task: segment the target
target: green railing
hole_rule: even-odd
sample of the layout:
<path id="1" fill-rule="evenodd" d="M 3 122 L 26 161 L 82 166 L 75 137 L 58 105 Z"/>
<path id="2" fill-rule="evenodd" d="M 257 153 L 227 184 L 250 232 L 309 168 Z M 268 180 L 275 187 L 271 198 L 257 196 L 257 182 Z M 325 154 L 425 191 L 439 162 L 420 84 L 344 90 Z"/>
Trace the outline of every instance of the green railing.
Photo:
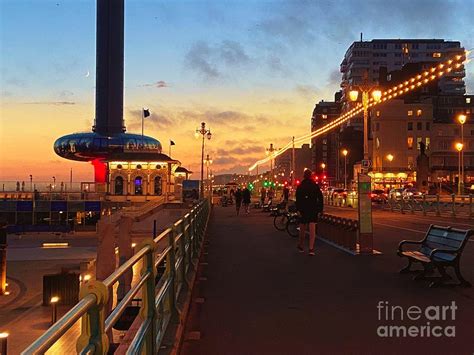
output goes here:
<path id="1" fill-rule="evenodd" d="M 142 300 L 139 315 L 141 323 L 127 350 L 127 354 L 157 354 L 170 320 L 178 316 L 177 304 L 180 293 L 189 286 L 187 276 L 188 270 L 196 268 L 195 262 L 199 255 L 210 212 L 209 201 L 203 200 L 181 219 L 168 228 L 155 238 L 147 240 L 137 252 L 103 281 L 94 280 L 84 283 L 80 290 L 80 301 L 21 354 L 42 354 L 50 348 L 81 318 L 81 333 L 76 342 L 77 354 L 107 354 L 110 341 L 107 335 L 136 296 L 140 295 Z M 132 272 L 133 265 L 142 262 L 141 276 L 107 316 L 112 287 L 125 273 Z M 157 267 L 166 261 L 166 269 L 163 276 L 155 283 Z M 164 243 L 166 248 L 157 254 L 157 247 Z"/>

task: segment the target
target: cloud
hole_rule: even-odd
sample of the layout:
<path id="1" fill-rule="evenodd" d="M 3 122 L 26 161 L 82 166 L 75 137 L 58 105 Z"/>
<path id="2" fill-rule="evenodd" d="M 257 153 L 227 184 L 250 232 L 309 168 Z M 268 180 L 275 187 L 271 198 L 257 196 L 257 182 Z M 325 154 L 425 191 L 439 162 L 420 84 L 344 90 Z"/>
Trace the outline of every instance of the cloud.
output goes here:
<path id="1" fill-rule="evenodd" d="M 147 87 L 164 88 L 171 86 L 166 82 L 162 80 L 160 80 L 153 83 L 148 83 L 140 85 L 138 86 L 143 87 Z"/>
<path id="2" fill-rule="evenodd" d="M 77 102 L 69 101 L 36 101 L 32 102 L 23 102 L 24 104 L 39 105 L 75 105 L 76 103 Z"/>
<path id="3" fill-rule="evenodd" d="M 238 42 L 230 40 L 224 40 L 219 43 L 212 44 L 202 41 L 198 41 L 193 44 L 185 56 L 185 65 L 187 69 L 193 71 L 204 79 L 210 81 L 227 76 L 234 70 L 246 66 L 251 60 L 242 45 Z"/>
<path id="4" fill-rule="evenodd" d="M 218 78 L 220 74 L 215 65 L 211 61 L 212 54 L 212 50 L 208 44 L 202 41 L 194 43 L 190 50 L 188 52 L 185 57 L 185 63 L 189 70 L 194 71 L 205 78 L 209 80 Z"/>
<path id="5" fill-rule="evenodd" d="M 164 129 L 168 128 L 173 125 L 173 121 L 166 115 L 160 112 L 161 111 L 155 112 L 150 109 L 150 116 L 145 118 L 146 123 L 151 122 L 152 126 L 157 129 Z M 129 129 L 133 130 L 137 129 L 141 129 L 142 116 L 143 112 L 142 109 L 129 109 L 128 112 L 128 117 L 127 117 L 130 121 L 129 125 Z"/>
<path id="6" fill-rule="evenodd" d="M 314 101 L 319 96 L 320 92 L 316 86 L 312 85 L 309 85 L 299 84 L 295 86 L 295 89 L 296 93 L 306 100 L 310 101 Z"/>

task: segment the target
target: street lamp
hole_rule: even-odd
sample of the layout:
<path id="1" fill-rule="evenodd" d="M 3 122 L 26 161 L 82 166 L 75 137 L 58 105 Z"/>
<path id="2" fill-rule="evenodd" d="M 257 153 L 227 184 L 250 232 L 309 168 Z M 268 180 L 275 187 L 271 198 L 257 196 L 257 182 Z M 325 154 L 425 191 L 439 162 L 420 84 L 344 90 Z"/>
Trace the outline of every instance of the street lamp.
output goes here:
<path id="1" fill-rule="evenodd" d="M 347 160 L 348 150 L 343 148 L 342 153 L 344 157 L 344 189 L 348 188 L 347 187 Z"/>
<path id="2" fill-rule="evenodd" d="M 273 152 L 277 150 L 274 148 L 272 143 L 271 142 L 269 148 L 266 148 L 266 155 L 273 155 Z M 270 161 L 270 179 L 273 174 L 273 158 L 271 158 Z"/>
<path id="3" fill-rule="evenodd" d="M 371 94 L 373 100 L 377 102 L 381 100 L 382 93 L 380 90 L 369 87 L 366 85 L 359 86 L 359 90 L 352 90 L 349 93 L 349 97 L 351 101 L 357 101 L 359 95 L 359 91 L 362 93 L 363 118 L 364 122 L 364 160 L 369 160 L 368 137 L 368 115 L 369 103 L 370 99 L 369 98 L 369 94 Z M 363 167 L 364 172 L 367 173 L 368 169 Z"/>
<path id="4" fill-rule="evenodd" d="M 390 162 L 392 162 L 394 158 L 395 157 L 391 154 L 388 154 L 386 157 L 386 159 Z"/>
<path id="5" fill-rule="evenodd" d="M 457 117 L 459 124 L 460 122 L 461 128 L 461 144 L 464 145 L 464 138 L 463 127 L 467 120 L 467 116 L 464 114 L 459 114 Z M 460 177 L 461 183 L 461 188 L 463 191 L 464 187 L 464 153 L 462 148 L 461 151 L 461 163 L 460 161 L 461 169 Z"/>
<path id="6" fill-rule="evenodd" d="M 461 154 L 463 150 L 463 143 L 459 142 L 455 144 L 455 147 L 459 154 L 458 161 L 458 195 L 461 195 Z"/>
<path id="7" fill-rule="evenodd" d="M 322 164 L 321 162 L 322 173 L 324 174 L 326 166 L 327 165 L 323 162 Z"/>
<path id="8" fill-rule="evenodd" d="M 210 194 L 211 196 L 211 188 L 209 171 L 209 167 L 212 163 L 212 159 L 208 156 L 210 155 L 208 153 L 205 160 L 205 162 L 207 169 L 207 183 Z"/>
<path id="9" fill-rule="evenodd" d="M 200 198 L 203 198 L 204 196 L 203 174 L 204 172 L 204 144 L 206 136 L 208 140 L 210 140 L 212 136 L 210 129 L 206 129 L 206 125 L 205 122 L 201 122 L 201 127 L 200 129 L 196 129 L 195 134 L 196 139 L 197 137 L 198 139 L 201 134 L 202 138 L 202 144 L 201 165 L 201 172 L 200 193 Z"/>

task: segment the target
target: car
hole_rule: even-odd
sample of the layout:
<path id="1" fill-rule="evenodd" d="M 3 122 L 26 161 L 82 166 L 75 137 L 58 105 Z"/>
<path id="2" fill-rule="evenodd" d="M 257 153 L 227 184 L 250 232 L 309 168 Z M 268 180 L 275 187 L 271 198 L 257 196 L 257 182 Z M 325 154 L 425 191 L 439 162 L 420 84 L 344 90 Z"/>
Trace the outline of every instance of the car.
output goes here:
<path id="1" fill-rule="evenodd" d="M 380 189 L 374 189 L 371 193 L 371 198 L 372 202 L 381 203 L 382 203 L 386 202 L 387 198 L 387 195 L 384 190 Z"/>
<path id="2" fill-rule="evenodd" d="M 347 196 L 347 190 L 343 188 L 335 188 L 332 193 L 333 198 L 341 197 L 344 198 Z"/>
<path id="3" fill-rule="evenodd" d="M 392 199 L 401 199 L 402 197 L 403 189 L 399 188 L 394 189 L 390 190 L 389 194 L 389 198 Z"/>
<path id="4" fill-rule="evenodd" d="M 415 188 L 407 188 L 402 191 L 402 195 L 403 199 L 408 199 L 412 198 L 416 199 L 418 198 L 422 198 L 423 194 L 423 193 L 419 191 Z"/>

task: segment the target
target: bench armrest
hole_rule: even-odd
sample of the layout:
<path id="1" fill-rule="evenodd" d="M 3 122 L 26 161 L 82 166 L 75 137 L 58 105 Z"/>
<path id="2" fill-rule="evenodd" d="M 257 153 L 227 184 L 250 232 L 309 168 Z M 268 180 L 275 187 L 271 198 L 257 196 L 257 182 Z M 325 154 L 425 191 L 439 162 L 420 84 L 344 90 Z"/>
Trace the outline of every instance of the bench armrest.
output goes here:
<path id="1" fill-rule="evenodd" d="M 403 240 L 399 243 L 398 252 L 402 252 L 402 246 L 405 244 L 422 244 L 423 241 L 422 240 L 418 241 L 410 240 Z"/>

